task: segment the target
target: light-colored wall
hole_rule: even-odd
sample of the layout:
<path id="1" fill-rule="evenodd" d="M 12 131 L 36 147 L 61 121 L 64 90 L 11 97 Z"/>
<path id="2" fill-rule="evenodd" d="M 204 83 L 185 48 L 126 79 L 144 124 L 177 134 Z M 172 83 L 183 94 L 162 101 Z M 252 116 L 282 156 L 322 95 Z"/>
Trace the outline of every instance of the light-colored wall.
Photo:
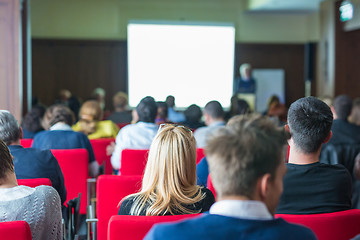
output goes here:
<path id="1" fill-rule="evenodd" d="M 264 43 L 301 43 L 319 40 L 319 13 L 298 13 L 294 14 L 278 13 L 255 13 L 247 11 L 248 7 L 246 0 L 170 0 L 63 0 L 59 1 L 39 0 L 31 0 L 32 37 L 37 38 L 95 39 L 112 39 L 121 40 L 127 38 L 127 24 L 129 20 L 193 21 L 218 22 L 233 22 L 236 28 L 236 42 Z"/>

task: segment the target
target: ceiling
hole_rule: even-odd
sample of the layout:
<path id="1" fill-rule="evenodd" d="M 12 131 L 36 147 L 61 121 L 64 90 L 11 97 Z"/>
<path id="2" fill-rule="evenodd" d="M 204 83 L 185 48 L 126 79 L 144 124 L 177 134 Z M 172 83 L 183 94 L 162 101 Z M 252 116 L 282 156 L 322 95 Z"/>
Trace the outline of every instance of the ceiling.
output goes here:
<path id="1" fill-rule="evenodd" d="M 315 12 L 319 10 L 320 2 L 324 0 L 249 0 L 248 3 L 248 11 L 251 12 Z"/>

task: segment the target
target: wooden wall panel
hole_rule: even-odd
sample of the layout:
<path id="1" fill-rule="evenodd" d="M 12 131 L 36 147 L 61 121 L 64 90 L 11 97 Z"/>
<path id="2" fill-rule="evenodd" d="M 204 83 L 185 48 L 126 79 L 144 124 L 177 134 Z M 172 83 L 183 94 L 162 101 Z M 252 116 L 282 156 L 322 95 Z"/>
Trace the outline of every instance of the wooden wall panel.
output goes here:
<path id="1" fill-rule="evenodd" d="M 336 42 L 335 51 L 335 96 L 341 94 L 347 94 L 353 98 L 360 97 L 360 68 L 358 64 L 360 63 L 360 30 L 357 30 L 346 32 L 343 29 L 343 23 L 339 21 L 340 15 L 339 8 L 342 1 L 337 1 L 335 7 L 335 44 Z"/>
<path id="2" fill-rule="evenodd" d="M 119 90 L 127 92 L 127 45 L 126 41 L 105 41 L 83 40 L 61 40 L 33 39 L 32 43 L 33 65 L 33 96 L 37 96 L 43 103 L 48 105 L 53 103 L 60 89 L 65 88 L 69 89 L 73 94 L 85 99 L 89 97 L 93 89 L 97 87 L 103 87 L 107 92 L 107 108 L 111 108 L 111 96 Z M 285 70 L 286 86 L 286 101 L 287 105 L 299 98 L 304 96 L 304 44 L 246 44 L 236 43 L 235 68 L 237 69 L 241 63 L 248 62 L 252 64 L 254 68 L 281 68 Z M 236 76 L 238 72 L 236 69 Z"/>

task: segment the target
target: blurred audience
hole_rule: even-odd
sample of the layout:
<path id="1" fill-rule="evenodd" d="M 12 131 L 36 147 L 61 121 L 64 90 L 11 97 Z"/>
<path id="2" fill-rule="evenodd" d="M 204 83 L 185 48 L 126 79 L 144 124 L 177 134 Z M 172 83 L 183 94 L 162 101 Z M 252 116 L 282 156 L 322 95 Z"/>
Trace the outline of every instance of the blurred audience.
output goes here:
<path id="1" fill-rule="evenodd" d="M 185 121 L 185 117 L 183 113 L 175 111 L 175 97 L 171 95 L 170 95 L 166 97 L 166 102 L 168 106 L 168 117 L 169 121 L 176 123 L 179 123 Z"/>
<path id="2" fill-rule="evenodd" d="M 35 134 L 43 130 L 44 130 L 41 124 L 41 122 L 46 110 L 45 106 L 41 105 L 36 105 L 32 107 L 32 108 L 24 117 L 22 124 L 23 136 L 23 138 L 28 139 L 29 139 L 33 138 Z"/>
<path id="3" fill-rule="evenodd" d="M 117 92 L 113 97 L 113 101 L 114 111 L 107 119 L 112 121 L 117 124 L 122 123 L 130 123 L 132 120 L 132 116 L 130 111 L 128 111 L 128 97 L 126 93 L 122 92 Z"/>
<path id="4" fill-rule="evenodd" d="M 197 128 L 204 127 L 205 125 L 201 120 L 202 116 L 203 116 L 201 108 L 197 105 L 196 104 L 192 104 L 184 111 L 185 119 L 187 119 L 183 122 L 181 122 L 182 125 L 187 126 L 187 127 L 193 129 L 191 130 L 196 130 Z"/>
<path id="5" fill-rule="evenodd" d="M 350 116 L 349 115 L 348 120 L 349 122 L 358 126 L 360 126 L 360 98 L 355 98 L 357 99 L 354 99 L 352 108 Z"/>
<path id="6" fill-rule="evenodd" d="M 156 124 L 159 125 L 166 123 L 170 123 L 169 119 L 168 118 L 168 108 L 166 102 L 164 102 L 158 101 L 157 103 L 156 101 L 157 107 L 157 115 L 155 121 Z"/>
<path id="7" fill-rule="evenodd" d="M 76 122 L 78 120 L 77 116 L 78 117 L 80 106 L 81 105 L 80 102 L 77 97 L 73 96 L 71 92 L 69 90 L 65 89 L 61 89 L 59 93 L 59 98 L 55 100 L 55 104 L 62 104 L 66 106 L 74 113 L 75 118 Z"/>

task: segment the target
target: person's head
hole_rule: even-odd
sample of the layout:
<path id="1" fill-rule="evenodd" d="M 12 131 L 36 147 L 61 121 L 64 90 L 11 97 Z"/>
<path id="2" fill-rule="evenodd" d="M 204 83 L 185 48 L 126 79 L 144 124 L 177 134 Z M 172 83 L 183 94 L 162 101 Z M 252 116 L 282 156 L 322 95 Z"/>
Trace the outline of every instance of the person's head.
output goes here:
<path id="1" fill-rule="evenodd" d="M 299 99 L 293 103 L 291 105 L 288 111 L 288 126 L 291 134 L 292 140 L 295 145 L 301 152 L 309 154 L 311 153 L 315 153 L 321 148 L 322 144 L 326 142 L 330 139 L 331 135 L 331 128 L 333 120 L 333 116 L 329 106 L 322 101 L 314 97 L 308 97 Z"/>
<path id="2" fill-rule="evenodd" d="M 82 132 L 88 135 L 89 134 L 94 133 L 96 130 L 96 124 L 97 122 L 102 120 L 103 116 L 103 112 L 98 101 L 94 100 L 89 100 L 85 102 L 84 102 L 80 109 L 79 114 L 79 121 L 80 127 Z"/>
<path id="3" fill-rule="evenodd" d="M 9 112 L 5 110 L 0 110 L 0 139 L 8 145 L 18 142 L 22 137 L 22 131 L 18 123 L 18 122 L 13 115 Z"/>
<path id="4" fill-rule="evenodd" d="M 202 112 L 200 107 L 198 105 L 194 104 L 192 104 L 184 111 L 184 115 L 187 121 L 192 122 L 200 122 L 202 116 Z"/>
<path id="5" fill-rule="evenodd" d="M 277 104 L 280 103 L 280 98 L 276 95 L 272 95 L 268 100 L 268 104 L 267 105 L 269 109 L 273 104 Z"/>
<path id="6" fill-rule="evenodd" d="M 225 119 L 224 118 L 224 111 L 221 105 L 218 101 L 211 101 L 206 104 L 204 109 L 205 123 L 207 125 L 211 124 L 213 121 L 217 121 Z"/>
<path id="7" fill-rule="evenodd" d="M 92 97 L 93 99 L 98 101 L 100 105 L 101 108 L 104 109 L 105 109 L 105 99 L 106 93 L 104 89 L 99 87 L 99 88 L 94 89 L 93 94 L 92 92 Z"/>
<path id="8" fill-rule="evenodd" d="M 157 113 L 157 106 L 155 101 L 153 97 L 148 96 L 144 98 L 140 101 L 140 102 L 136 108 L 136 109 L 138 116 L 139 121 L 153 123 L 155 122 L 155 120 Z"/>
<path id="9" fill-rule="evenodd" d="M 45 106 L 41 105 L 34 105 L 31 110 L 25 115 L 22 123 L 22 127 L 28 131 L 36 133 L 37 132 L 43 130 L 43 128 L 41 125 L 41 121 L 44 115 L 46 110 Z"/>
<path id="10" fill-rule="evenodd" d="M 213 184 L 216 190 L 219 199 L 224 199 L 232 197 L 240 197 L 251 200 L 258 200 L 264 202 L 270 212 L 274 213 L 278 203 L 282 190 L 282 179 L 285 174 L 286 170 L 284 162 L 284 147 L 290 135 L 283 128 L 279 128 L 267 117 L 255 114 L 249 114 L 247 115 L 239 115 L 230 119 L 226 127 L 220 128 L 209 140 L 205 149 Z"/>
<path id="11" fill-rule="evenodd" d="M 196 142 L 191 130 L 183 126 L 171 124 L 162 124 L 150 147 L 148 159 L 145 170 L 140 195 L 149 201 L 151 207 L 147 209 L 147 215 L 159 215 L 166 212 L 172 214 L 177 211 L 184 213 L 193 213 L 182 206 L 195 203 L 201 199 L 202 197 L 198 190 L 200 189 L 196 184 Z M 134 214 L 142 204 L 138 204 L 132 210 Z"/>
<path id="12" fill-rule="evenodd" d="M 0 139 L 0 186 L 6 179 L 8 174 L 10 173 L 14 173 L 14 167 L 12 155 L 11 155 L 9 150 L 5 142 Z"/>
<path id="13" fill-rule="evenodd" d="M 354 124 L 360 126 L 360 98 L 356 98 L 355 100 L 354 98 L 352 110 L 350 115 L 349 117 L 349 121 Z"/>
<path id="14" fill-rule="evenodd" d="M 64 123 L 70 126 L 74 124 L 75 119 L 74 114 L 69 108 L 61 104 L 57 104 L 50 106 L 46 111 L 43 118 L 42 125 L 45 130 L 47 130 L 54 125 L 59 122 Z"/>
<path id="15" fill-rule="evenodd" d="M 347 120 L 348 116 L 351 114 L 352 106 L 353 103 L 351 98 L 349 96 L 345 95 L 338 95 L 334 100 L 333 104 L 334 118 L 337 119 Z"/>
<path id="16" fill-rule="evenodd" d="M 239 70 L 240 76 L 244 79 L 249 79 L 251 76 L 251 65 L 247 63 L 242 64 L 239 68 Z"/>
<path id="17" fill-rule="evenodd" d="M 168 96 L 167 96 L 165 101 L 167 104 L 169 108 L 173 108 L 175 105 L 175 97 L 171 95 L 170 95 Z"/>
<path id="18" fill-rule="evenodd" d="M 64 102 L 68 100 L 69 100 L 72 95 L 70 91 L 67 89 L 61 89 L 59 92 L 59 96 L 61 101 Z"/>
<path id="19" fill-rule="evenodd" d="M 157 111 L 157 118 L 166 120 L 168 116 L 168 107 L 166 103 L 167 102 L 163 102 L 159 101 L 157 102 L 156 102 L 158 110 Z"/>
<path id="20" fill-rule="evenodd" d="M 125 111 L 127 107 L 128 103 L 128 97 L 126 93 L 122 92 L 117 92 L 113 97 L 113 103 L 115 111 Z"/>

